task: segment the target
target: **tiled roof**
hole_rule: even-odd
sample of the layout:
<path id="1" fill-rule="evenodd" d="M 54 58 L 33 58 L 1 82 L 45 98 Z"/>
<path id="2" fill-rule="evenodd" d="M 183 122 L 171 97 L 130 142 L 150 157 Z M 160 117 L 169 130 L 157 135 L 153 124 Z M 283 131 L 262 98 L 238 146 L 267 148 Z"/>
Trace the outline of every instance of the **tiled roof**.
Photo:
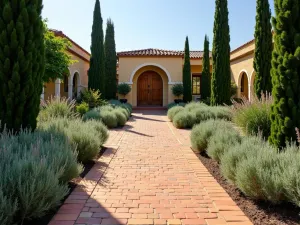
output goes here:
<path id="1" fill-rule="evenodd" d="M 118 52 L 117 56 L 177 56 L 184 57 L 184 51 L 180 51 L 168 50 L 157 49 L 149 48 L 150 49 L 145 49 L 129 51 Z M 202 58 L 203 54 L 203 51 L 190 51 L 190 57 L 194 59 L 201 58 Z"/>
<path id="2" fill-rule="evenodd" d="M 66 35 L 61 31 L 54 29 L 48 29 L 51 31 L 56 35 L 54 36 L 59 36 L 65 38 L 67 38 L 70 42 L 76 46 L 88 55 L 90 56 L 91 54 L 83 48 L 69 37 Z"/>

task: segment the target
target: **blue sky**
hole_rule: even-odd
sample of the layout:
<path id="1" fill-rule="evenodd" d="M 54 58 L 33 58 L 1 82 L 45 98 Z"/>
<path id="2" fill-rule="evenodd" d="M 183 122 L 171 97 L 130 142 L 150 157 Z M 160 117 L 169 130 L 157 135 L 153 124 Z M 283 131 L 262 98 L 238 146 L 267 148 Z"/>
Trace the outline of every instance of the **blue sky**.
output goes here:
<path id="1" fill-rule="evenodd" d="M 213 29 L 215 0 L 100 0 L 104 29 L 105 33 L 106 21 L 109 17 L 115 22 L 116 42 L 117 51 L 119 51 L 148 48 L 156 48 L 174 50 L 183 50 L 184 46 L 185 37 L 189 35 L 190 47 L 191 50 L 203 50 L 203 45 L 204 35 L 207 34 L 212 42 L 213 36 Z M 48 19 L 48 27 L 61 30 L 72 39 L 88 51 L 90 51 L 90 39 L 95 0 L 44 0 L 44 4 L 43 17 Z M 228 0 L 230 32 L 231 36 L 231 49 L 233 50 L 253 38 L 255 22 L 256 6 L 256 0 Z M 274 11 L 274 0 L 269 0 L 271 7 L 273 13 Z"/>

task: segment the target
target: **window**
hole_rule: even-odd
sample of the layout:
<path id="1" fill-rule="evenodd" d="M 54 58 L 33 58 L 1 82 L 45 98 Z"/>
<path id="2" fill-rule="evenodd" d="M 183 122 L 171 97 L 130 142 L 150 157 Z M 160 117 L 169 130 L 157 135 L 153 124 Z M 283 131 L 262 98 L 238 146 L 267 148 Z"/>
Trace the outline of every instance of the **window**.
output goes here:
<path id="1" fill-rule="evenodd" d="M 192 94 L 195 95 L 200 95 L 200 88 L 201 78 L 201 74 L 193 74 L 192 77 Z"/>

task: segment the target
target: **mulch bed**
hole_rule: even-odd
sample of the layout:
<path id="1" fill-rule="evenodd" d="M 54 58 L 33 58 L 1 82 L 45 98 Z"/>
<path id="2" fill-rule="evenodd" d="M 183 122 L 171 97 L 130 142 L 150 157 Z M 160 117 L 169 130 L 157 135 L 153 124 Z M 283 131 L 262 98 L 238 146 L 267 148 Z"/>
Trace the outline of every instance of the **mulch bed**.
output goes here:
<path id="1" fill-rule="evenodd" d="M 41 218 L 33 220 L 30 220 L 24 221 L 23 225 L 48 225 L 48 224 L 51 220 L 55 214 L 56 214 L 60 207 L 69 196 L 72 192 L 77 186 L 81 180 L 85 177 L 95 164 L 95 161 L 90 161 L 90 162 L 83 164 L 84 168 L 83 172 L 81 173 L 79 177 L 70 182 L 69 181 L 68 187 L 69 185 L 69 192 L 67 196 L 61 201 L 61 205 L 51 211 Z M 97 161 L 102 155 L 105 151 L 107 149 L 103 147 L 100 151 L 95 160 Z"/>
<path id="2" fill-rule="evenodd" d="M 220 169 L 218 163 L 205 155 L 196 154 L 200 160 L 208 170 L 218 182 L 226 191 L 241 209 L 250 220 L 256 225 L 300 225 L 300 208 L 297 207 L 291 204 L 283 204 L 275 206 L 265 202 L 260 202 L 254 201 L 248 198 L 235 187 L 227 182 L 225 178 L 222 177 Z"/>

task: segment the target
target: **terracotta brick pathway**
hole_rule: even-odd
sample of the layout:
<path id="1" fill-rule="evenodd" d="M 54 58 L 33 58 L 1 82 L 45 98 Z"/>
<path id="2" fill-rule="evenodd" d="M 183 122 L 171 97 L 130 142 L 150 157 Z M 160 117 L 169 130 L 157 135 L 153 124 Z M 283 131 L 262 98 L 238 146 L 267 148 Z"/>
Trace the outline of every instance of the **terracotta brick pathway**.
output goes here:
<path id="1" fill-rule="evenodd" d="M 189 147 L 189 131 L 176 129 L 168 122 L 165 112 L 145 111 L 135 113 L 128 125 L 121 130 L 111 131 L 109 140 L 106 145 L 108 149 L 86 177 L 64 203 L 49 225 L 117 225 L 121 224 L 136 225 L 226 225 L 248 225 L 252 224 L 249 220 L 223 189 L 214 179 L 194 154 Z"/>

